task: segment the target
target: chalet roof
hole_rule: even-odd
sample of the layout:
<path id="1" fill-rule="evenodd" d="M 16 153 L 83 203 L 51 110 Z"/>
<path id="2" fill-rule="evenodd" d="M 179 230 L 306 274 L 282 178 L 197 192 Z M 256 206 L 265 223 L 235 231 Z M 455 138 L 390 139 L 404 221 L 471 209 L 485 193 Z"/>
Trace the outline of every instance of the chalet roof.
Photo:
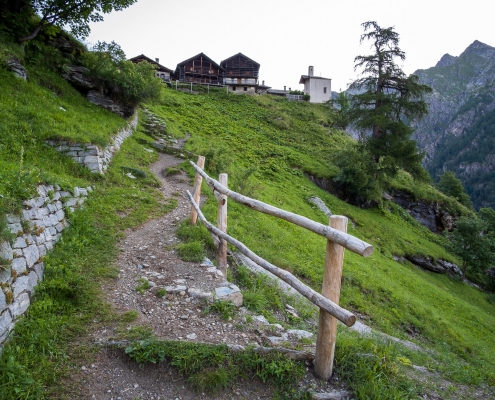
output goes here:
<path id="1" fill-rule="evenodd" d="M 224 67 L 225 69 L 225 64 L 232 59 L 236 57 L 242 57 L 252 62 L 252 63 L 258 67 L 260 67 L 260 64 L 248 57 L 243 54 L 243 53 L 240 52 L 236 54 L 222 61 L 221 61 L 220 65 Z"/>
<path id="2" fill-rule="evenodd" d="M 304 84 L 306 80 L 311 79 L 318 79 L 327 80 L 331 80 L 330 78 L 326 78 L 318 76 L 301 75 L 300 81 L 299 84 Z"/>
<path id="3" fill-rule="evenodd" d="M 172 73 L 174 71 L 162 65 L 148 57 L 143 54 L 140 55 L 129 59 L 129 61 L 134 62 L 143 59 L 152 64 L 156 65 L 162 70 Z"/>
<path id="4" fill-rule="evenodd" d="M 202 57 L 213 64 L 215 67 L 223 71 L 224 71 L 224 68 L 219 65 L 206 55 L 202 52 L 192 57 L 177 64 L 176 70 L 180 65 L 181 65 L 185 64 L 191 61 Z"/>

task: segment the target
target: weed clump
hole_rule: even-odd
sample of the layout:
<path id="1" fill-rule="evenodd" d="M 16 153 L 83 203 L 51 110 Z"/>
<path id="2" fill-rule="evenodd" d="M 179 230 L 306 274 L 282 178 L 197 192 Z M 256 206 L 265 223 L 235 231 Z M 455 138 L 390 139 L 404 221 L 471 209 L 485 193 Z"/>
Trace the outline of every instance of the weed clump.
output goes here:
<path id="1" fill-rule="evenodd" d="M 137 287 L 136 286 L 136 291 L 141 294 L 145 294 L 143 293 L 150 288 L 150 284 L 147 278 L 142 277 L 139 279 L 139 283 Z"/>
<path id="2" fill-rule="evenodd" d="M 304 375 L 305 367 L 303 363 L 288 359 L 283 355 L 276 353 L 261 355 L 250 349 L 239 352 L 232 352 L 226 345 L 211 345 L 165 341 L 153 339 L 136 341 L 125 349 L 126 354 L 139 363 L 158 363 L 166 360 L 177 369 L 180 374 L 188 377 L 188 381 L 195 390 L 213 393 L 226 388 L 233 382 L 247 376 L 255 376 L 263 382 L 269 382 L 274 384 L 280 397 L 289 399 L 308 398 L 299 393 L 297 397 L 291 397 L 299 391 L 295 388 L 295 383 Z"/>

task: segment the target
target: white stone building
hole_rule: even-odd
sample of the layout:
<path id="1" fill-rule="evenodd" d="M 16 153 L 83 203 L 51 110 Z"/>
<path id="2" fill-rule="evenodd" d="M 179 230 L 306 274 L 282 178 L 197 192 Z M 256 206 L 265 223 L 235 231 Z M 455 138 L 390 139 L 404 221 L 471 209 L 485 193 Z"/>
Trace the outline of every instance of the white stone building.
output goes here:
<path id="1" fill-rule="evenodd" d="M 310 103 L 323 103 L 331 99 L 331 79 L 317 76 L 314 76 L 314 67 L 309 65 L 308 71 L 308 75 L 302 75 L 299 83 L 304 85 L 304 93 L 310 95 Z"/>

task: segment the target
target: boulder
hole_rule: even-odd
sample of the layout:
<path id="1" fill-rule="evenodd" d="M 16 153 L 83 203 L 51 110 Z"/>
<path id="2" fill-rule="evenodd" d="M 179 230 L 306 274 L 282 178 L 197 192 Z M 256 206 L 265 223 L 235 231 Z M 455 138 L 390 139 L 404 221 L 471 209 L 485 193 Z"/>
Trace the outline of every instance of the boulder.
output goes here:
<path id="1" fill-rule="evenodd" d="M 437 263 L 438 264 L 444 268 L 447 272 L 453 275 L 457 275 L 462 276 L 463 274 L 460 268 L 456 264 L 443 260 L 438 260 Z"/>
<path id="2" fill-rule="evenodd" d="M 14 73 L 16 76 L 22 79 L 26 80 L 27 78 L 27 72 L 23 65 L 18 61 L 14 59 L 12 59 L 7 61 L 7 69 Z"/>
<path id="3" fill-rule="evenodd" d="M 228 284 L 228 286 L 219 287 L 215 289 L 215 294 L 216 298 L 222 301 L 229 301 L 233 303 L 237 307 L 241 307 L 243 302 L 243 298 L 242 294 L 237 286 L 232 284 Z"/>

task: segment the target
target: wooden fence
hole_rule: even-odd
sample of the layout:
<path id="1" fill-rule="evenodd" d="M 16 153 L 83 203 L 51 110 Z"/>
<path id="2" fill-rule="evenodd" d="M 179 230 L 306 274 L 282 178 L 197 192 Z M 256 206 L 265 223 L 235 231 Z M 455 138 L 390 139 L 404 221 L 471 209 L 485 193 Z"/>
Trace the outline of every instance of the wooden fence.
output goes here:
<path id="1" fill-rule="evenodd" d="M 247 257 L 288 284 L 320 308 L 315 357 L 315 374 L 319 379 L 328 380 L 332 374 L 338 319 L 349 327 L 355 324 L 356 317 L 349 311 L 339 306 L 340 292 L 344 252 L 344 248 L 367 258 L 373 251 L 373 246 L 357 238 L 347 234 L 347 218 L 343 216 L 331 216 L 329 227 L 299 215 L 291 213 L 254 199 L 246 197 L 227 188 L 227 174 L 221 174 L 218 181 L 208 176 L 204 171 L 204 157 L 200 156 L 197 164 L 190 162 L 196 171 L 196 176 L 193 194 L 187 192 L 192 205 L 191 212 L 191 223 L 195 224 L 198 217 L 210 232 L 214 238 L 217 249 L 217 266 L 226 276 L 227 260 L 227 242 L 234 246 Z M 321 294 L 313 290 L 287 271 L 279 268 L 258 256 L 242 243 L 227 234 L 227 197 L 235 201 L 257 211 L 283 219 L 327 238 L 327 245 L 323 283 Z M 217 227 L 206 220 L 199 207 L 200 190 L 203 178 L 212 190 L 218 202 L 218 212 Z"/>

